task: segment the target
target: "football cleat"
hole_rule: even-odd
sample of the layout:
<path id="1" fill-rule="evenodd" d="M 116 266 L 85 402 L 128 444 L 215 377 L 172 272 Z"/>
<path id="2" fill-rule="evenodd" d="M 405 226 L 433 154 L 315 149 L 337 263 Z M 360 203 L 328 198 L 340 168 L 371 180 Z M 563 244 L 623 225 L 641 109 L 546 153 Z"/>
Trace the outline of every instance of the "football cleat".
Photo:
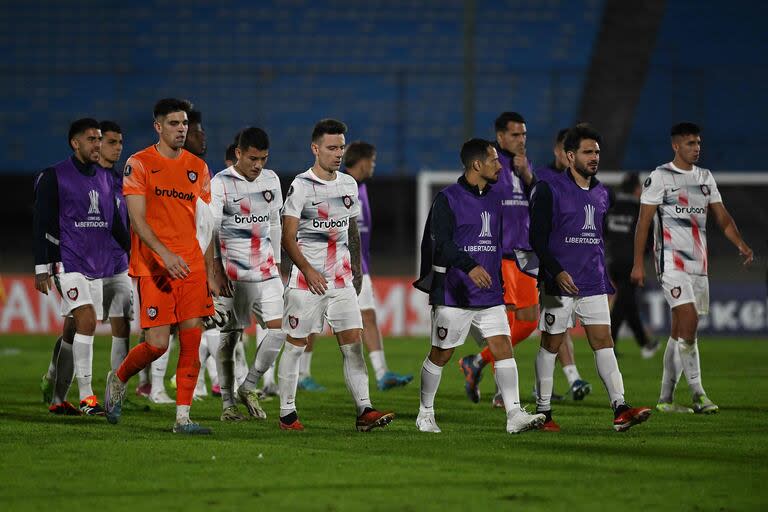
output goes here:
<path id="1" fill-rule="evenodd" d="M 238 409 L 237 406 L 233 405 L 228 407 L 224 409 L 221 415 L 220 420 L 226 422 L 236 422 L 243 421 L 247 419 Z"/>
<path id="2" fill-rule="evenodd" d="M 656 406 L 656 410 L 660 412 L 667 413 L 672 413 L 693 414 L 694 410 L 688 407 L 683 406 L 672 402 L 667 403 L 665 402 L 659 402 Z"/>
<path id="3" fill-rule="evenodd" d="M 571 386 L 567 394 L 575 401 L 583 400 L 586 396 L 590 394 L 591 390 L 591 385 L 586 381 L 580 379 L 576 379 Z"/>
<path id="4" fill-rule="evenodd" d="M 693 409 L 694 413 L 699 414 L 713 414 L 718 412 L 719 407 L 715 404 L 705 395 L 699 395 L 693 399 Z"/>
<path id="5" fill-rule="evenodd" d="M 326 390 L 325 386 L 318 383 L 310 376 L 306 376 L 299 381 L 297 387 L 298 389 L 313 392 L 321 392 Z"/>
<path id="6" fill-rule="evenodd" d="M 40 387 L 44 403 L 49 404 L 53 401 L 54 384 L 54 380 L 49 378 L 48 374 L 46 372 L 42 377 L 40 383 Z"/>
<path id="7" fill-rule="evenodd" d="M 620 432 L 626 431 L 633 426 L 645 421 L 651 416 L 651 409 L 643 407 L 633 408 L 627 404 L 622 404 L 615 409 L 614 413 L 615 417 L 613 423 L 613 427 L 615 431 Z"/>
<path id="8" fill-rule="evenodd" d="M 120 417 L 122 412 L 122 403 L 126 389 L 125 384 L 121 382 L 114 371 L 110 371 L 107 376 L 107 381 L 105 393 L 105 414 L 109 423 L 114 424 L 118 423 Z"/>
<path id="9" fill-rule="evenodd" d="M 219 384 L 212 385 L 211 392 L 212 396 L 217 397 L 221 397 L 221 388 Z"/>
<path id="10" fill-rule="evenodd" d="M 643 359 L 649 359 L 653 357 L 660 348 L 660 344 L 659 340 L 655 338 L 648 343 L 648 345 L 641 347 L 641 355 Z"/>
<path id="11" fill-rule="evenodd" d="M 211 429 L 192 422 L 182 423 L 177 422 L 174 426 L 172 430 L 175 433 L 191 435 L 209 435 L 213 433 Z"/>
<path id="12" fill-rule="evenodd" d="M 57 415 L 76 416 L 80 416 L 83 414 L 78 408 L 74 407 L 70 402 L 65 401 L 59 404 L 51 405 L 48 410 L 53 414 Z"/>
<path id="13" fill-rule="evenodd" d="M 540 428 L 540 430 L 550 432 L 560 432 L 561 430 L 560 426 L 553 420 L 551 410 L 547 411 L 536 411 L 545 415 L 545 419 Z"/>
<path id="14" fill-rule="evenodd" d="M 136 387 L 135 392 L 137 396 L 141 396 L 147 398 L 149 398 L 151 394 L 152 390 L 152 388 L 151 383 L 147 382 Z"/>
<path id="15" fill-rule="evenodd" d="M 397 387 L 405 386 L 413 380 L 413 375 L 402 375 L 388 370 L 382 378 L 377 380 L 377 388 L 382 391 L 385 391 Z"/>
<path id="16" fill-rule="evenodd" d="M 497 392 L 494 396 L 492 402 L 491 401 L 492 408 L 503 408 L 505 407 L 503 399 L 501 392 Z"/>
<path id="17" fill-rule="evenodd" d="M 266 413 L 260 406 L 258 398 L 258 393 L 254 390 L 248 391 L 241 387 L 237 391 L 236 395 L 239 400 L 247 409 L 250 416 L 257 419 L 266 419 L 267 417 Z"/>
<path id="18" fill-rule="evenodd" d="M 154 391 L 150 394 L 149 399 L 152 402 L 156 404 L 174 404 L 175 400 L 170 397 L 164 389 Z"/>
<path id="19" fill-rule="evenodd" d="M 357 417 L 356 426 L 357 431 L 362 432 L 367 432 L 375 428 L 385 427 L 387 425 L 394 419 L 395 415 L 393 412 L 382 412 L 368 407 L 361 415 Z"/>
<path id="20" fill-rule="evenodd" d="M 279 425 L 281 430 L 287 430 L 302 431 L 304 430 L 304 426 L 299 420 L 297 415 L 294 411 L 293 413 L 279 419 Z"/>
<path id="21" fill-rule="evenodd" d="M 437 424 L 435 419 L 434 412 L 428 412 L 420 410 L 416 419 L 416 425 L 420 432 L 436 433 L 440 433 L 441 430 Z"/>
<path id="22" fill-rule="evenodd" d="M 479 383 L 482 378 L 482 368 L 475 363 L 475 355 L 469 355 L 459 359 L 459 365 L 465 377 L 465 392 L 470 401 L 477 404 L 480 400 L 480 396 Z"/>
<path id="23" fill-rule="evenodd" d="M 539 413 L 533 414 L 528 413 L 526 409 L 520 408 L 511 410 L 507 414 L 507 422 L 506 429 L 508 433 L 515 434 L 530 430 L 537 429 L 543 424 L 546 418 L 544 414 Z"/>
<path id="24" fill-rule="evenodd" d="M 80 401 L 79 408 L 84 415 L 103 416 L 105 415 L 105 411 L 102 406 L 98 402 L 96 395 L 91 395 Z"/>

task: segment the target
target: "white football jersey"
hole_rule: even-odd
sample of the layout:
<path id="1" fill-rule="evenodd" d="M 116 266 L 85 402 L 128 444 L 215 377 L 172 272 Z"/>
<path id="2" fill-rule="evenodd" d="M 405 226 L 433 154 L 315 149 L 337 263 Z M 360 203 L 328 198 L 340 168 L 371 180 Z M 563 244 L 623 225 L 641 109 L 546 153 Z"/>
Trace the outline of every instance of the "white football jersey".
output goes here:
<path id="1" fill-rule="evenodd" d="M 352 272 L 348 240 L 349 221 L 360 214 L 358 195 L 358 186 L 354 178 L 344 173 L 336 173 L 335 181 L 324 181 L 317 177 L 310 169 L 295 178 L 287 194 L 282 215 L 299 218 L 297 239 L 300 250 L 309 263 L 326 278 L 329 288 L 344 288 L 352 286 Z M 289 288 L 308 289 L 305 277 L 294 264 L 288 284 Z"/>
<path id="2" fill-rule="evenodd" d="M 231 166 L 216 175 L 211 181 L 211 209 L 214 219 L 215 230 L 218 235 L 218 251 L 229 280 L 259 282 L 278 277 L 279 273 L 276 263 L 280 261 L 280 210 L 282 206 L 282 196 L 279 179 L 274 171 L 265 168 L 254 181 L 248 181 Z"/>
<path id="3" fill-rule="evenodd" d="M 707 275 L 706 219 L 709 203 L 723 202 L 715 181 L 710 171 L 694 165 L 691 171 L 680 170 L 671 162 L 656 168 L 645 181 L 640 203 L 659 206 L 654 221 L 654 247 L 657 273 L 661 275 L 665 270 L 679 270 L 695 275 Z"/>

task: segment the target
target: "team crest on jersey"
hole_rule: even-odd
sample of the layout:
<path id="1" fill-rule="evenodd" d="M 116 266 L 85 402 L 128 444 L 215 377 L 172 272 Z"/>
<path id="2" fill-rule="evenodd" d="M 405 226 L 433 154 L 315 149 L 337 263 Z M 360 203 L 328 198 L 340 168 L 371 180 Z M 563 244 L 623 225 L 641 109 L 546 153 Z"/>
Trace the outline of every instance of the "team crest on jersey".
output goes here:
<path id="1" fill-rule="evenodd" d="M 681 287 L 679 286 L 675 286 L 677 287 L 672 288 L 670 292 L 672 297 L 675 299 L 679 298 L 681 294 Z"/>
<path id="2" fill-rule="evenodd" d="M 652 181 L 651 177 L 648 177 L 644 182 L 644 187 L 646 188 L 650 186 L 652 182 Z"/>
<path id="3" fill-rule="evenodd" d="M 352 198 L 348 195 L 346 195 L 342 196 L 343 205 L 348 209 L 352 207 L 353 202 Z"/>
<path id="4" fill-rule="evenodd" d="M 147 315 L 150 319 L 154 320 L 158 315 L 158 308 L 155 306 L 149 306 L 147 309 Z"/>
<path id="5" fill-rule="evenodd" d="M 126 165 L 124 169 L 123 174 L 126 177 L 130 176 L 132 172 L 132 168 L 131 165 L 127 164 Z"/>
<path id="6" fill-rule="evenodd" d="M 76 301 L 79 295 L 78 289 L 75 287 L 76 288 L 72 288 L 67 291 L 67 296 L 70 300 L 75 301 Z"/>
<path id="7" fill-rule="evenodd" d="M 269 204 L 274 199 L 274 195 L 272 191 L 268 190 L 266 190 L 262 192 L 264 198 Z"/>
<path id="8" fill-rule="evenodd" d="M 198 177 L 198 175 L 196 171 L 192 170 L 187 170 L 187 176 L 191 183 L 195 183 L 197 181 Z"/>
<path id="9" fill-rule="evenodd" d="M 552 326 L 553 325 L 555 320 L 555 316 L 554 315 L 550 313 L 546 313 L 545 316 L 545 321 L 548 326 Z"/>
<path id="10" fill-rule="evenodd" d="M 700 187 L 701 191 L 704 196 L 709 196 L 711 192 L 709 186 L 705 184 L 701 184 Z"/>
<path id="11" fill-rule="evenodd" d="M 440 340 L 445 340 L 445 337 L 446 339 L 448 333 L 448 329 L 447 328 L 438 326 L 437 331 L 437 335 Z"/>
<path id="12" fill-rule="evenodd" d="M 299 320 L 297 317 L 290 315 L 289 315 L 288 319 L 290 327 L 293 329 L 297 328 L 298 324 L 299 324 Z"/>

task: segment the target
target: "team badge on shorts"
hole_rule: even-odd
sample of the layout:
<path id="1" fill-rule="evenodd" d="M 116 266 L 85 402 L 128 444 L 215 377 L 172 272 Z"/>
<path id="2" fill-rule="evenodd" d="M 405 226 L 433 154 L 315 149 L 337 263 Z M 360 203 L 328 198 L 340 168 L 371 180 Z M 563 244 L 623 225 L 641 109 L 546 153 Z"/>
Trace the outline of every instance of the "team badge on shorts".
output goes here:
<path id="1" fill-rule="evenodd" d="M 289 326 L 293 329 L 297 328 L 297 327 L 299 323 L 299 319 L 295 316 L 289 315 L 288 319 L 289 323 Z"/>
<path id="2" fill-rule="evenodd" d="M 149 306 L 147 309 L 147 315 L 150 319 L 154 320 L 158 315 L 158 308 L 155 306 Z"/>
<path id="3" fill-rule="evenodd" d="M 343 205 L 348 209 L 352 207 L 353 202 L 352 198 L 348 195 L 346 195 L 342 196 Z"/>
<path id="4" fill-rule="evenodd" d="M 187 170 L 187 176 L 191 183 L 195 183 L 196 182 L 198 178 L 198 173 L 193 170 Z"/>
<path id="5" fill-rule="evenodd" d="M 76 301 L 79 295 L 78 289 L 75 287 L 76 288 L 72 288 L 67 291 L 67 297 L 72 301 Z"/>
<path id="6" fill-rule="evenodd" d="M 648 177 L 644 182 L 644 187 L 646 188 L 650 186 L 652 182 L 652 181 L 651 177 Z"/>
<path id="7" fill-rule="evenodd" d="M 274 199 L 274 195 L 272 191 L 268 190 L 266 190 L 262 192 L 264 198 L 269 204 Z"/>
<path id="8" fill-rule="evenodd" d="M 675 299 L 679 298 L 681 294 L 681 288 L 680 286 L 676 286 L 670 290 L 671 296 Z"/>
<path id="9" fill-rule="evenodd" d="M 552 326 L 553 325 L 555 320 L 555 316 L 554 315 L 550 313 L 546 313 L 545 316 L 545 321 L 548 326 Z"/>
<path id="10" fill-rule="evenodd" d="M 446 339 L 448 333 L 448 329 L 447 328 L 438 326 L 437 331 L 437 335 L 440 340 L 445 340 L 445 337 Z"/>
<path id="11" fill-rule="evenodd" d="M 701 191 L 704 196 L 709 196 L 711 192 L 709 186 L 705 184 L 701 184 L 700 187 Z"/>
<path id="12" fill-rule="evenodd" d="M 124 169 L 123 174 L 126 177 L 130 176 L 132 172 L 132 168 L 131 165 L 127 164 Z"/>

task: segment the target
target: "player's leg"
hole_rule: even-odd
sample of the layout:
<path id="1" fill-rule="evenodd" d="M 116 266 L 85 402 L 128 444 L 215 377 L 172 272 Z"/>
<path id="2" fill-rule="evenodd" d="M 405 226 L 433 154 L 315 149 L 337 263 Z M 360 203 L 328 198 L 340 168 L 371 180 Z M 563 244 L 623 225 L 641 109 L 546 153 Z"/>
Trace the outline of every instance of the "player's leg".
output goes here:
<path id="1" fill-rule="evenodd" d="M 201 400 L 208 396 L 208 391 L 205 376 L 205 372 L 207 368 L 209 360 L 215 364 L 215 360 L 209 350 L 208 337 L 214 337 L 218 340 L 220 334 L 218 329 L 205 329 L 202 333 L 198 351 L 198 358 L 201 370 L 199 371 L 193 394 L 193 400 Z"/>
<path id="2" fill-rule="evenodd" d="M 311 366 L 315 342 L 318 334 L 322 329 L 323 323 L 321 320 L 319 326 L 315 326 L 316 332 L 311 333 L 307 338 L 307 343 L 300 359 L 299 376 L 298 389 L 314 392 L 320 392 L 325 391 L 325 387 L 314 380 L 311 373 Z"/>
<path id="3" fill-rule="evenodd" d="M 253 311 L 260 323 L 266 327 L 266 335 L 258 347 L 254 361 L 237 393 L 239 399 L 247 408 L 250 415 L 255 418 L 265 419 L 266 415 L 259 403 L 257 390 L 259 381 L 262 377 L 273 365 L 285 343 L 286 333 L 282 329 L 283 307 L 283 287 L 279 279 L 273 279 L 259 283 L 254 283 L 247 285 L 253 288 L 254 294 L 249 310 Z M 242 326 L 250 321 L 243 318 L 240 324 Z"/>
<path id="4" fill-rule="evenodd" d="M 626 287 L 626 292 L 629 298 L 627 308 L 627 322 L 631 330 L 638 345 L 641 349 L 641 354 L 644 359 L 648 359 L 654 356 L 660 347 L 660 343 L 657 339 L 649 337 L 648 333 L 641 319 L 638 300 L 638 291 L 636 286 L 630 283 Z"/>
<path id="5" fill-rule="evenodd" d="M 176 326 L 172 326 L 170 331 L 167 350 L 150 364 L 151 392 L 149 396 L 150 401 L 157 404 L 174 404 L 175 400 L 169 396 L 166 389 L 165 380 L 171 352 L 172 352 L 176 344 L 177 336 L 177 330 Z M 172 383 L 173 387 L 176 388 L 175 374 Z"/>
<path id="6" fill-rule="evenodd" d="M 613 428 L 618 431 L 624 431 L 637 424 L 646 421 L 651 413 L 650 409 L 643 407 L 634 408 L 625 402 L 623 378 L 620 371 L 614 350 L 614 344 L 610 332 L 610 313 L 606 294 L 576 298 L 574 312 L 584 327 L 588 340 L 594 352 L 595 361 L 598 373 L 608 394 L 610 404 L 614 412 Z"/>
<path id="7" fill-rule="evenodd" d="M 64 317 L 64 324 L 62 334 L 59 338 L 58 347 L 58 351 L 54 350 L 54 363 L 52 394 L 49 406 L 49 411 L 54 414 L 63 415 L 82 415 L 80 410 L 67 401 L 67 396 L 74 377 L 74 360 L 72 352 L 72 343 L 75 333 L 75 325 L 74 318 L 70 317 Z"/>
<path id="8" fill-rule="evenodd" d="M 370 398 L 368 373 L 362 349 L 362 319 L 355 290 L 351 288 L 329 290 L 326 293 L 327 301 L 325 309 L 325 317 L 336 336 L 343 359 L 343 372 L 346 385 L 353 399 L 357 412 L 356 427 L 358 431 L 368 431 L 374 428 L 384 427 L 394 419 L 394 413 L 379 411 L 373 408 Z"/>
<path id="9" fill-rule="evenodd" d="M 591 384 L 582 378 L 576 364 L 573 343 L 570 333 L 567 330 L 564 334 L 564 339 L 560 346 L 557 356 L 557 360 L 560 364 L 564 375 L 568 383 L 568 390 L 567 394 L 572 400 L 579 401 L 584 399 L 591 391 Z M 563 398 L 553 392 L 552 400 L 556 401 Z"/>
<path id="10" fill-rule="evenodd" d="M 59 336 L 54 346 L 48 369 L 43 375 L 41 379 L 40 386 L 43 398 L 42 397 L 43 403 L 50 405 L 53 399 L 54 388 L 56 376 L 56 362 L 58 359 L 63 336 Z"/>
<path id="11" fill-rule="evenodd" d="M 413 375 L 402 375 L 389 370 L 386 360 L 381 333 L 377 322 L 376 311 L 376 303 L 373 291 L 371 276 L 366 273 L 363 277 L 361 293 L 357 297 L 363 323 L 363 330 L 362 337 L 375 374 L 376 383 L 379 390 L 388 390 L 395 387 L 405 386 L 413 379 Z"/>
<path id="12" fill-rule="evenodd" d="M 236 407 L 235 384 L 235 365 L 234 360 L 235 348 L 242 334 L 242 328 L 239 321 L 242 317 L 242 310 L 249 321 L 250 307 L 248 300 L 248 290 L 244 283 L 235 280 L 233 297 L 220 297 L 216 299 L 216 308 L 221 308 L 228 311 L 228 317 L 226 322 L 219 331 L 219 341 L 215 358 L 219 380 L 222 404 L 222 410 L 221 421 L 241 421 L 247 418 Z M 236 308 L 240 310 L 240 316 L 235 312 Z"/>

